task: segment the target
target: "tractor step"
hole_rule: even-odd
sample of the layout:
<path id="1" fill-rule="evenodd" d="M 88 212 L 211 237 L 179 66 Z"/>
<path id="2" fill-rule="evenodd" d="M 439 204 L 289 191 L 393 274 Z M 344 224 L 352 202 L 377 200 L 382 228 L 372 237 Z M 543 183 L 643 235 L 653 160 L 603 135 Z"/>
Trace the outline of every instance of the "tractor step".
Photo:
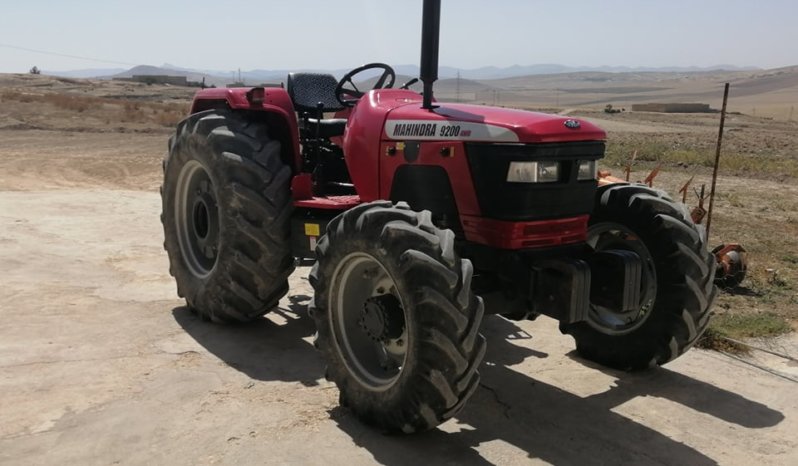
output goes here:
<path id="1" fill-rule="evenodd" d="M 358 205 L 362 203 L 361 198 L 357 195 L 343 195 L 337 196 L 312 197 L 308 199 L 296 200 L 294 202 L 294 206 L 300 208 L 304 208 L 330 210 L 336 210 L 342 212 Z"/>

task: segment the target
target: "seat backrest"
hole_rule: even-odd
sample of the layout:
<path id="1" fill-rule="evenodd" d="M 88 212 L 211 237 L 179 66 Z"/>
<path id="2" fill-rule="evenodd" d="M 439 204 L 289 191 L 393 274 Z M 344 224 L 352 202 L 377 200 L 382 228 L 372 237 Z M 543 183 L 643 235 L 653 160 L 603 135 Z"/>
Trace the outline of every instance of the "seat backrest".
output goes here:
<path id="1" fill-rule="evenodd" d="M 296 109 L 301 112 L 316 112 L 318 103 L 324 104 L 323 112 L 342 110 L 344 108 L 335 96 L 335 91 L 338 82 L 335 77 L 329 74 L 309 73 L 290 73 L 287 80 L 287 91 Z"/>

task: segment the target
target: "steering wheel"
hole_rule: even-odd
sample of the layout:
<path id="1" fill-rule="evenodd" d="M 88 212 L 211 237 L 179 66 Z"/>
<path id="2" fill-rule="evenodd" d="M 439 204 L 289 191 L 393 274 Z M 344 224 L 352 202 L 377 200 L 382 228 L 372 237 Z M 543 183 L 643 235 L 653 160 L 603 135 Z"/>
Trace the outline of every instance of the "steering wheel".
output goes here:
<path id="1" fill-rule="evenodd" d="M 355 104 L 365 93 L 357 88 L 352 79 L 356 75 L 364 71 L 375 69 L 381 69 L 383 72 L 378 79 L 372 89 L 392 88 L 395 81 L 396 74 L 392 67 L 383 63 L 370 63 L 354 69 L 345 75 L 338 83 L 335 90 L 335 95 L 338 101 L 346 107 L 353 107 Z M 347 83 L 351 85 L 351 88 L 345 87 Z"/>

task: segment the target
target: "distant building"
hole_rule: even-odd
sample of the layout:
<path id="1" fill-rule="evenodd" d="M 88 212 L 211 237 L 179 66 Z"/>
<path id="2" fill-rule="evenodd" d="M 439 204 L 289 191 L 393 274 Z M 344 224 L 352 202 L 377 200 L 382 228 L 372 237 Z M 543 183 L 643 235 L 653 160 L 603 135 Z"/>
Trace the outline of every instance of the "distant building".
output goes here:
<path id="1" fill-rule="evenodd" d="M 644 104 L 632 104 L 632 111 L 668 113 L 708 113 L 713 111 L 709 104 L 697 103 L 648 103 Z"/>

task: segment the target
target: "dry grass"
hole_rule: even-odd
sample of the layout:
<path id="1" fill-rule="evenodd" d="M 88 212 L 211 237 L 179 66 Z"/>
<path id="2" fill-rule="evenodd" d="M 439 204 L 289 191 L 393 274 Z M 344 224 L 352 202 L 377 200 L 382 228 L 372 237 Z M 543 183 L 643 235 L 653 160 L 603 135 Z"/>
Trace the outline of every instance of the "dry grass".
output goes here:
<path id="1" fill-rule="evenodd" d="M 713 316 L 709 327 L 697 345 L 704 348 L 739 353 L 746 353 L 748 348 L 728 339 L 741 340 L 752 338 L 762 338 L 773 337 L 791 332 L 792 328 L 786 319 L 776 314 L 766 312 L 764 313 L 742 314 L 730 314 L 726 313 Z"/>
<path id="2" fill-rule="evenodd" d="M 713 149 L 694 147 L 675 147 L 662 139 L 669 139 L 660 135 L 647 135 L 649 140 L 635 140 L 631 142 L 614 141 L 609 144 L 605 163 L 611 166 L 622 167 L 629 163 L 631 153 L 638 152 L 637 161 L 661 163 L 667 166 L 683 166 L 710 169 L 714 166 L 715 153 Z M 774 151 L 758 154 L 722 151 L 721 166 L 725 173 L 739 176 L 780 177 L 798 178 L 798 157 L 794 157 Z"/>
<path id="3" fill-rule="evenodd" d="M 172 128 L 187 114 L 188 108 L 187 104 L 154 102 L 120 98 L 112 98 L 66 93 L 34 93 L 15 90 L 5 90 L 0 95 L 0 102 L 18 102 L 24 104 L 46 105 L 57 109 L 79 114 L 90 113 L 97 116 L 104 114 L 104 121 L 109 124 L 126 123 L 154 124 L 158 126 Z"/>
<path id="4" fill-rule="evenodd" d="M 51 93 L 37 94 L 15 91 L 4 91 L 0 96 L 0 100 L 5 101 L 17 101 L 23 103 L 49 104 L 61 109 L 72 111 L 80 113 L 104 103 L 111 99 L 106 99 L 90 96 L 85 96 L 57 93 Z"/>

